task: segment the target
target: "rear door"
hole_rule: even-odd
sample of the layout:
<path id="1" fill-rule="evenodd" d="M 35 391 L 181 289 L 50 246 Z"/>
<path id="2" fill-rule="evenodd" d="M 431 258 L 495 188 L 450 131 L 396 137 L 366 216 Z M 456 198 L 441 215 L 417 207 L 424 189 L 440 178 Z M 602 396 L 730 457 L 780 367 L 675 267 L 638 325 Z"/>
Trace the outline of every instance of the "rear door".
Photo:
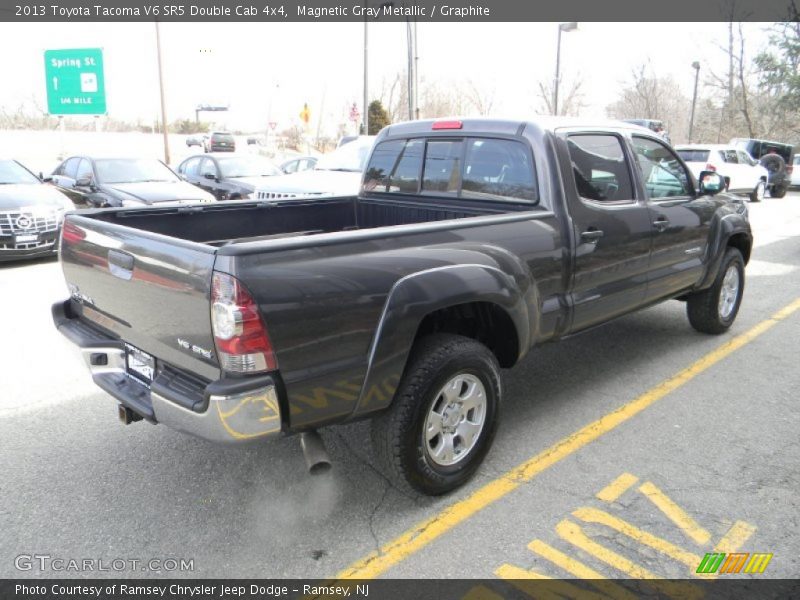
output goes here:
<path id="1" fill-rule="evenodd" d="M 653 249 L 650 263 L 647 296 L 648 302 L 667 297 L 692 286 L 703 276 L 706 258 L 710 224 L 717 205 L 709 196 L 697 196 L 691 176 L 671 149 L 661 141 L 653 138 L 634 135 L 631 141 L 637 158 L 638 174 L 646 191 L 650 223 L 653 230 Z"/>
<path id="2" fill-rule="evenodd" d="M 640 307 L 644 300 L 647 284 L 652 232 L 648 209 L 643 198 L 637 198 L 632 175 L 631 157 L 626 152 L 626 147 L 620 134 L 605 132 L 573 132 L 560 135 L 566 141 L 571 165 L 571 173 L 565 182 L 574 232 L 574 273 L 571 292 L 574 305 L 572 331 L 577 331 Z"/>
<path id="3" fill-rule="evenodd" d="M 158 370 L 166 365 L 183 369 L 211 380 L 217 378 L 219 372 L 210 320 L 210 286 L 215 255 L 213 247 L 163 236 L 77 214 L 67 215 L 62 236 L 61 261 L 74 308 L 82 317 L 155 359 Z M 133 222 L 138 211 L 124 211 Z"/>

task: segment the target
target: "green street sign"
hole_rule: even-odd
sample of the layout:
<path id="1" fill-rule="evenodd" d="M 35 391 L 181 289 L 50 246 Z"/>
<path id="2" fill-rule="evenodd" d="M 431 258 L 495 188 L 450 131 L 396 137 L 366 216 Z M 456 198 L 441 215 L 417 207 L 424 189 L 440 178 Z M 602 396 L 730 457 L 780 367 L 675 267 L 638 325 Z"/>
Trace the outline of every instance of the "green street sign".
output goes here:
<path id="1" fill-rule="evenodd" d="M 71 49 L 46 50 L 44 54 L 48 112 L 52 115 L 97 115 L 106 113 L 106 100 L 105 93 L 102 49 L 95 48 Z"/>

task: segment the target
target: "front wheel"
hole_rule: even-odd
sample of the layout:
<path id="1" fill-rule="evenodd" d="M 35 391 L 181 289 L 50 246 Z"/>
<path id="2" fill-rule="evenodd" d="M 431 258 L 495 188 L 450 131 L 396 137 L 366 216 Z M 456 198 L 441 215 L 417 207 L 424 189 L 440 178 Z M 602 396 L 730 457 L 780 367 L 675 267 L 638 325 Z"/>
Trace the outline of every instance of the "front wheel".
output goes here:
<path id="1" fill-rule="evenodd" d="M 703 333 L 720 334 L 728 330 L 735 320 L 740 306 L 744 288 L 744 262 L 740 251 L 734 248 L 728 248 L 724 256 L 718 273 L 712 286 L 706 290 L 689 295 L 687 302 L 687 312 L 690 323 L 694 329 Z"/>
<path id="2" fill-rule="evenodd" d="M 377 456 L 389 478 L 399 486 L 429 495 L 440 495 L 461 486 L 474 474 L 490 448 L 497 426 L 501 389 L 499 369 L 496 358 L 487 347 L 472 339 L 455 335 L 435 334 L 422 339 L 414 348 L 408 367 L 389 410 L 375 419 L 372 425 L 372 441 Z"/>
<path id="3" fill-rule="evenodd" d="M 766 183 L 763 181 L 759 181 L 752 192 L 748 195 L 751 202 L 760 202 L 764 199 L 766 190 Z"/>

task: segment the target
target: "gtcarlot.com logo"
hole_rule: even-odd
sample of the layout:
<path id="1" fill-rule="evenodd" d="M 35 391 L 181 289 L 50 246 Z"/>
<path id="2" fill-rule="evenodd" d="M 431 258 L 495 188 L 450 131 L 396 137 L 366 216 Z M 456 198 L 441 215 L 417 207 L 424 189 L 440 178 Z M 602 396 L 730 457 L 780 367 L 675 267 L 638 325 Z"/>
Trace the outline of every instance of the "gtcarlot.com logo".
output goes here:
<path id="1" fill-rule="evenodd" d="M 71 573 L 106 572 L 194 572 L 194 559 L 176 558 L 151 558 L 147 559 L 135 558 L 80 558 L 56 557 L 46 554 L 21 554 L 14 558 L 15 569 L 22 571 L 59 572 Z"/>
<path id="2" fill-rule="evenodd" d="M 706 553 L 697 569 L 696 573 L 707 574 L 736 574 L 740 573 L 751 574 L 758 574 L 763 573 L 774 555 L 770 553 Z"/>

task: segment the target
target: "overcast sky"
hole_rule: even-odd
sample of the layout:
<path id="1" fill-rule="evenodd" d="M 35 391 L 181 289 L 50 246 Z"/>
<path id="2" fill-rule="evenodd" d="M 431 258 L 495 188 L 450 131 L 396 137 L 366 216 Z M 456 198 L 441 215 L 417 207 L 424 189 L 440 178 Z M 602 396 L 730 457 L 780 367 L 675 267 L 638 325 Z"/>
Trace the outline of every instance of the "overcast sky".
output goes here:
<path id="1" fill-rule="evenodd" d="M 329 127 L 345 121 L 347 108 L 354 102 L 362 103 L 363 53 L 363 23 L 166 23 L 161 25 L 168 119 L 193 118 L 197 103 L 229 103 L 228 127 L 258 131 L 272 118 L 282 128 L 296 122 L 304 101 L 309 103 L 314 128 L 321 113 Z M 43 53 L 45 49 L 102 47 L 104 51 L 108 113 L 117 119 L 154 121 L 159 111 L 154 25 L 150 23 L 29 23 L 19 24 L 1 23 L 0 30 L 4 82 L 0 87 L 0 106 L 10 110 L 24 103 L 46 107 Z M 421 85 L 430 80 L 455 85 L 470 78 L 480 89 L 494 90 L 495 115 L 531 116 L 538 105 L 536 94 L 538 80 L 552 80 L 555 61 L 557 23 L 427 23 L 418 25 L 419 76 Z M 562 34 L 562 86 L 579 73 L 583 80 L 587 116 L 605 116 L 605 107 L 615 99 L 619 87 L 629 80 L 632 68 L 649 60 L 656 74 L 672 74 L 690 95 L 695 71 L 690 66 L 695 59 L 702 63 L 701 77 L 713 68 L 723 73 L 726 59 L 718 46 L 726 41 L 726 23 L 580 23 L 578 31 Z M 392 79 L 407 61 L 405 23 L 370 23 L 370 97 L 378 97 L 383 79 Z M 767 41 L 766 24 L 747 24 L 746 29 L 752 54 Z"/>

